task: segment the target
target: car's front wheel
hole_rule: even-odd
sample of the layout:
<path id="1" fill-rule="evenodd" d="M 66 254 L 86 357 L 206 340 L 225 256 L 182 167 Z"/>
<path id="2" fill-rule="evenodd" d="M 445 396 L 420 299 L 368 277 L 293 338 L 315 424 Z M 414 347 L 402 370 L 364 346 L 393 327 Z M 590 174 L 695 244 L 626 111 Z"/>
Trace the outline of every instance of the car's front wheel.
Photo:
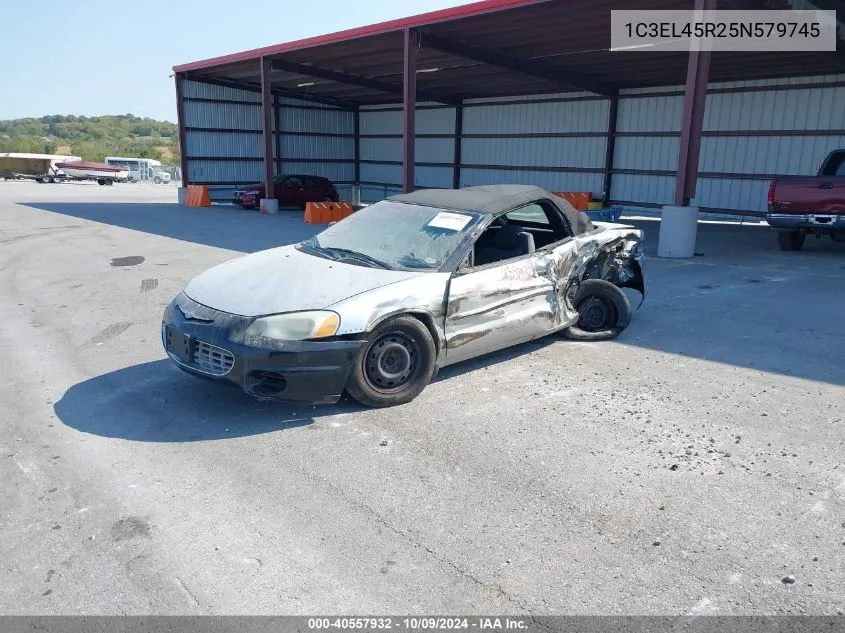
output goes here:
<path id="1" fill-rule="evenodd" d="M 392 318 L 375 328 L 357 356 L 346 390 L 347 394 L 360 403 L 372 407 L 384 407 L 404 404 L 416 398 L 429 383 L 434 372 L 436 360 L 436 347 L 431 334 L 424 324 L 412 316 L 400 316 Z"/>
<path id="2" fill-rule="evenodd" d="M 579 314 L 579 319 L 577 324 L 567 329 L 564 334 L 568 339 L 587 341 L 604 340 L 614 338 L 625 329 L 630 322 L 632 313 L 629 300 L 623 291 L 612 283 L 601 279 L 589 279 L 581 283 L 576 291 L 572 302 Z"/>

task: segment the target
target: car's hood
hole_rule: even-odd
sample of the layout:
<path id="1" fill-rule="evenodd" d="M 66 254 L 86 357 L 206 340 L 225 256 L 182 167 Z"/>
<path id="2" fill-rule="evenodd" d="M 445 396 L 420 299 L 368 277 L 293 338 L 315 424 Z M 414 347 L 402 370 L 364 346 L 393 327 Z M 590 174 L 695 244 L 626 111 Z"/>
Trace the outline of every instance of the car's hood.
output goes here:
<path id="1" fill-rule="evenodd" d="M 191 280 L 185 289 L 185 294 L 199 303 L 221 311 L 249 317 L 293 311 L 326 308 L 342 300 L 370 290 L 425 274 L 417 271 L 392 271 L 339 262 L 308 254 L 298 250 L 293 246 L 285 246 L 233 259 L 210 269 Z"/>

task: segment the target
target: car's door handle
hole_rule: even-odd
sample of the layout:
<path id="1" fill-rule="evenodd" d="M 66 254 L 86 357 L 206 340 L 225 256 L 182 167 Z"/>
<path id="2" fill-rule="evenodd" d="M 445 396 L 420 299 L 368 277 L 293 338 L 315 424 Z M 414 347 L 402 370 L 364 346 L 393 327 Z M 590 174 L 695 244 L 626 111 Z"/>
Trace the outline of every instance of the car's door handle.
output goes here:
<path id="1" fill-rule="evenodd" d="M 819 188 L 822 189 L 833 189 L 835 185 L 831 182 L 823 182 L 819 184 Z"/>

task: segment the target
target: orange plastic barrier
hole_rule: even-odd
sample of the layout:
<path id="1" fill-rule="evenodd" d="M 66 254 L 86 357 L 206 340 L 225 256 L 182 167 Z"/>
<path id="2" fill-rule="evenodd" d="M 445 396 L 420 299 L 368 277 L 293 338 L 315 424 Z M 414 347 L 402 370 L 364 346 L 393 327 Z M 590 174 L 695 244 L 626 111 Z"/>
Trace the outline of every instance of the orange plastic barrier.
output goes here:
<path id="1" fill-rule="evenodd" d="M 565 199 L 578 211 L 586 211 L 591 200 L 592 196 L 591 192 L 552 192 L 556 195 Z"/>
<path id="2" fill-rule="evenodd" d="M 328 223 L 341 220 L 346 217 L 352 214 L 353 211 L 351 203 L 345 202 L 307 202 L 305 210 L 305 223 Z"/>
<path id="3" fill-rule="evenodd" d="M 204 207 L 210 207 L 211 204 L 207 185 L 188 185 L 185 200 L 185 206 Z"/>

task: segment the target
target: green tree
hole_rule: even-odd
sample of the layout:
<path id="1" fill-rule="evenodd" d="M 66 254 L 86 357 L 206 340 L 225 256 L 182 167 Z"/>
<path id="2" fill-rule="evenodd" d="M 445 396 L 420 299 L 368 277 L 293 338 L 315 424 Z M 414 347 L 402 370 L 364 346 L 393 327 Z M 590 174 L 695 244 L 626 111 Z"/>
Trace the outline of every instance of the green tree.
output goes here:
<path id="1" fill-rule="evenodd" d="M 37 118 L 27 118 L 0 122 L 0 151 L 42 153 L 52 148 L 52 153 L 58 145 L 70 145 L 73 153 L 89 160 L 100 160 L 107 155 L 122 155 L 146 157 L 164 161 L 159 147 L 166 146 L 175 156 L 165 161 L 169 164 L 179 163 L 178 130 L 175 124 L 165 121 L 137 117 L 131 114 L 91 117 L 55 114 Z"/>

